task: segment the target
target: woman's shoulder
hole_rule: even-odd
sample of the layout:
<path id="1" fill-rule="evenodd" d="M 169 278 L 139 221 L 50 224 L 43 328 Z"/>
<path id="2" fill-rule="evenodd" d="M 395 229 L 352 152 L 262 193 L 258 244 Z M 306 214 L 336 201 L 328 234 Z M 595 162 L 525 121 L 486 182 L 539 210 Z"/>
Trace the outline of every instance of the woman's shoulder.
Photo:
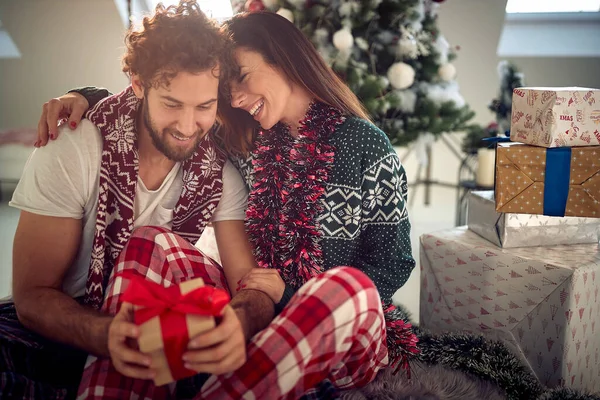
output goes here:
<path id="1" fill-rule="evenodd" d="M 339 145 L 353 149 L 353 152 L 366 152 L 379 155 L 395 152 L 388 137 L 381 129 L 371 122 L 362 118 L 356 117 L 348 117 L 343 124 L 340 125 L 336 131 L 335 140 Z"/>

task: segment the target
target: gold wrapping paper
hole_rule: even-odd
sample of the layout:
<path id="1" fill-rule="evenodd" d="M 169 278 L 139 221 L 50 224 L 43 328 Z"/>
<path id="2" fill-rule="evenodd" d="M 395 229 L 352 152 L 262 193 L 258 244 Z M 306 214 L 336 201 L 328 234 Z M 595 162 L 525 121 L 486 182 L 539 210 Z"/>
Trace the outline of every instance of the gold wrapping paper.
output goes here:
<path id="1" fill-rule="evenodd" d="M 496 171 L 496 211 L 508 213 L 537 214 L 544 215 L 544 194 L 545 182 L 553 177 L 545 177 L 546 167 L 546 148 L 531 146 L 519 143 L 500 143 L 497 148 Z M 568 194 L 565 216 L 592 217 L 600 218 L 600 146 L 572 148 Z"/>
<path id="2" fill-rule="evenodd" d="M 159 315 L 140 325 L 140 336 L 138 340 L 140 351 L 151 356 L 153 368 L 157 371 L 154 381 L 155 385 L 160 386 L 175 381 L 171 373 L 164 350 L 163 336 L 161 331 Z M 215 321 L 213 317 L 194 315 L 186 315 L 188 334 L 190 339 L 199 334 L 215 327 Z M 181 283 L 179 286 L 182 294 L 185 294 L 204 285 L 202 278 L 197 278 Z"/>

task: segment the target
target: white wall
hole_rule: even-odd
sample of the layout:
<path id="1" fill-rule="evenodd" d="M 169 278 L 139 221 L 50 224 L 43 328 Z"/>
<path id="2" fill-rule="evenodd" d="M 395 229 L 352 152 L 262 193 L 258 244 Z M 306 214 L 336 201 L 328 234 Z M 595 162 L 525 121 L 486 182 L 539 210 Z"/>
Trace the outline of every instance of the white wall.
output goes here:
<path id="1" fill-rule="evenodd" d="M 91 84 L 101 85 L 117 92 L 128 83 L 120 68 L 124 28 L 113 0 L 0 0 L 0 18 L 23 55 L 21 59 L 0 61 L 0 129 L 24 127 L 34 127 L 37 123 L 41 105 L 50 98 L 61 94 L 69 88 Z M 461 49 L 455 63 L 463 95 L 477 113 L 476 121 L 486 125 L 493 117 L 486 107 L 496 94 L 499 83 L 496 68 L 500 59 L 495 55 L 504 19 L 505 0 L 449 0 L 441 3 L 439 18 L 440 28 L 452 45 L 460 45 Z M 576 85 L 600 88 L 600 58 L 513 58 L 524 73 L 527 84 L 554 86 Z M 445 181 L 455 181 L 459 161 L 448 152 L 444 144 L 438 142 L 434 148 L 433 177 Z M 404 160 L 411 181 L 418 166 L 413 155 Z M 458 144 L 460 135 L 455 135 Z"/>
<path id="2" fill-rule="evenodd" d="M 36 127 L 42 104 L 49 99 L 60 95 L 70 88 L 93 84 L 105 86 L 114 91 L 124 88 L 128 82 L 120 67 L 120 58 L 123 51 L 123 36 L 125 30 L 113 0 L 0 0 L 0 18 L 4 27 L 10 34 L 22 54 L 22 59 L 0 59 L 0 129 L 31 127 Z"/>

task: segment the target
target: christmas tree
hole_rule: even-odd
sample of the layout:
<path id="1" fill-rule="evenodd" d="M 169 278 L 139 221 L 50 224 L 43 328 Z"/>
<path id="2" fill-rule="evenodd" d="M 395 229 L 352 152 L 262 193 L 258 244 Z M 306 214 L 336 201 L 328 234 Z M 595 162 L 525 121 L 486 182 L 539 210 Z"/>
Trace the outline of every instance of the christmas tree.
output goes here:
<path id="1" fill-rule="evenodd" d="M 430 133 L 434 135 L 463 130 L 474 114 L 464 102 L 455 79 L 456 70 L 452 63 L 456 54 L 437 27 L 437 4 L 442 0 L 278 0 L 232 0 L 233 11 L 255 11 L 264 9 L 276 12 L 293 22 L 310 38 L 323 57 L 359 97 L 371 115 L 373 120 L 389 137 L 393 145 L 404 145 L 418 138 L 419 134 Z"/>
<path id="2" fill-rule="evenodd" d="M 512 107 L 512 97 L 514 89 L 525 86 L 523 73 L 519 72 L 515 65 L 507 61 L 503 60 L 498 64 L 498 72 L 500 80 L 500 87 L 498 97 L 492 101 L 488 108 L 495 113 L 499 131 L 501 135 L 510 130 L 511 115 Z"/>
<path id="3" fill-rule="evenodd" d="M 468 126 L 463 140 L 462 147 L 464 152 L 470 154 L 476 153 L 478 148 L 484 147 L 488 147 L 489 143 L 481 139 L 498 136 L 503 136 L 510 130 L 512 106 L 513 89 L 525 86 L 524 80 L 524 76 L 513 63 L 503 60 L 498 65 L 498 70 L 500 85 L 497 97 L 492 101 L 488 107 L 495 115 L 495 122 L 491 123 L 486 127 L 476 124 Z"/>

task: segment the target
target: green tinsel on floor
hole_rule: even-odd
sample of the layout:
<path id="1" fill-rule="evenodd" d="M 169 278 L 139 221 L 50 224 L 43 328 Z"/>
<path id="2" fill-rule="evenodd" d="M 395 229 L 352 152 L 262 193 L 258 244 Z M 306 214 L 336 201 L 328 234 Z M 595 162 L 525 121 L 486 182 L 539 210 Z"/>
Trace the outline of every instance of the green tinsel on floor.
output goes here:
<path id="1" fill-rule="evenodd" d="M 397 306 L 398 311 L 406 322 L 411 322 L 419 339 L 419 347 L 421 352 L 417 359 L 429 364 L 440 364 L 475 376 L 485 381 L 492 382 L 502 389 L 509 400 L 522 400 L 526 399 L 541 400 L 600 400 L 600 396 L 581 392 L 565 387 L 551 389 L 544 386 L 502 342 L 487 339 L 480 335 L 464 333 L 454 333 L 434 334 L 415 325 L 410 319 L 409 313 L 401 306 Z"/>
<path id="2" fill-rule="evenodd" d="M 563 388 L 550 389 L 537 399 L 540 400 L 600 400 L 600 396 L 587 394 L 583 394 L 575 390 L 568 388 Z"/>
<path id="3" fill-rule="evenodd" d="M 420 359 L 429 364 L 439 364 L 466 372 L 485 380 L 492 381 L 499 387 L 503 389 L 508 399 L 520 400 L 537 398 L 544 390 L 535 376 L 525 369 L 521 362 L 504 345 L 499 342 L 488 340 L 480 336 L 457 333 L 450 333 L 439 335 L 433 335 L 417 328 L 417 336 L 419 337 Z"/>

